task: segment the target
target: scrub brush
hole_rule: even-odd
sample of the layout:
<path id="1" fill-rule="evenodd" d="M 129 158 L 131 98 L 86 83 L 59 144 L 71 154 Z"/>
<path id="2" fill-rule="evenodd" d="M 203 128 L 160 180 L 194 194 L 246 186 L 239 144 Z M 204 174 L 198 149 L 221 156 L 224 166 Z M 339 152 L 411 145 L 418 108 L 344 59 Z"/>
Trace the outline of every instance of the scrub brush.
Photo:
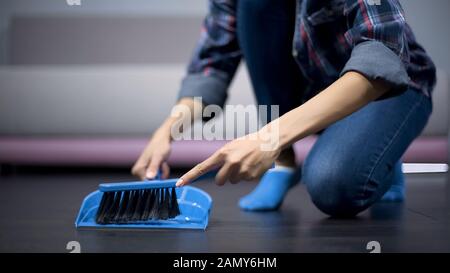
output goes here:
<path id="1" fill-rule="evenodd" d="M 95 218 L 95 222 L 102 225 L 111 224 L 137 224 L 153 220 L 165 220 L 174 218 L 180 214 L 175 187 L 175 185 L 178 179 L 157 180 L 153 180 L 134 182 L 112 183 L 99 184 L 99 191 L 103 193 Z M 192 182 L 194 182 L 215 176 L 216 172 L 208 172 Z"/>

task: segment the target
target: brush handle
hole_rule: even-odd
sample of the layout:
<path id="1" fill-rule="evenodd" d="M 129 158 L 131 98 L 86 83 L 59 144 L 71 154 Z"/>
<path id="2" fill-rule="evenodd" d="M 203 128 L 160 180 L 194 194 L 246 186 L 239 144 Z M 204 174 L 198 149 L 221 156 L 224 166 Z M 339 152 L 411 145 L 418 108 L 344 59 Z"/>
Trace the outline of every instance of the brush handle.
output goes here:
<path id="1" fill-rule="evenodd" d="M 173 188 L 178 180 L 178 179 L 153 180 L 139 181 L 126 182 L 110 183 L 103 183 L 99 185 L 99 191 L 104 192 L 134 190 L 154 189 L 161 188 Z M 214 177 L 217 173 L 217 171 L 210 171 L 199 177 L 190 183 L 195 183 L 195 182 L 207 179 Z"/>
<path id="2" fill-rule="evenodd" d="M 174 187 L 178 179 L 169 179 L 165 180 L 159 180 L 137 181 L 127 182 L 107 183 L 103 183 L 99 185 L 99 190 L 102 192 L 120 191 L 133 190 L 155 189 L 158 188 L 169 188 Z"/>

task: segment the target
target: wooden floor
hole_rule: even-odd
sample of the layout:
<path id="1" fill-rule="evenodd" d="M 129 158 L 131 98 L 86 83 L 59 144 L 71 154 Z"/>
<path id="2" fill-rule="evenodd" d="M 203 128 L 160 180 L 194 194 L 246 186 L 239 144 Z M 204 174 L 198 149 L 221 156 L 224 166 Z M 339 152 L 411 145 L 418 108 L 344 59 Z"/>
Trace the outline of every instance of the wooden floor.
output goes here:
<path id="1" fill-rule="evenodd" d="M 407 201 L 403 204 L 378 204 L 355 219 L 341 220 L 329 218 L 316 209 L 310 201 L 304 186 L 298 186 L 291 191 L 279 212 L 265 213 L 250 213 L 240 211 L 236 205 L 238 198 L 252 190 L 254 183 L 243 183 L 218 187 L 208 181 L 196 185 L 210 193 L 214 201 L 209 225 L 206 231 L 178 230 L 76 230 L 74 226 L 75 217 L 84 196 L 97 188 L 98 182 L 128 180 L 132 178 L 125 172 L 107 171 L 83 173 L 78 171 L 64 172 L 49 172 L 23 173 L 0 178 L 0 252 L 68 252 L 65 245 L 70 241 L 80 241 L 82 252 L 368 252 L 365 247 L 369 241 L 378 241 L 381 245 L 381 252 L 450 252 L 450 197 L 447 175 L 408 175 L 407 180 Z"/>

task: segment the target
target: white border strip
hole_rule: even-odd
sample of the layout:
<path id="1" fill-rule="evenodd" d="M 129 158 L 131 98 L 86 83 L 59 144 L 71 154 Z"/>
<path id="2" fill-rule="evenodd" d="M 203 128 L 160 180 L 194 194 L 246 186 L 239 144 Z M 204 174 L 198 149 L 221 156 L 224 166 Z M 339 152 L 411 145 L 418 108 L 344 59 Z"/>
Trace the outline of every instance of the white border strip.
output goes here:
<path id="1" fill-rule="evenodd" d="M 434 163 L 403 163 L 402 165 L 402 169 L 403 173 L 444 173 L 448 172 L 448 164 Z"/>

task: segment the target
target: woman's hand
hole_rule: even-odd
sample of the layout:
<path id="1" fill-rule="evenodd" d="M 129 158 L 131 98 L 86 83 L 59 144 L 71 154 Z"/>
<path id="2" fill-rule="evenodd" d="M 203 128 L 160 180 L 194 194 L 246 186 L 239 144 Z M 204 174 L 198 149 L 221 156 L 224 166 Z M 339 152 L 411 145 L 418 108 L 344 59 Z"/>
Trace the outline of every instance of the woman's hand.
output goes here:
<path id="1" fill-rule="evenodd" d="M 229 142 L 207 159 L 197 165 L 179 179 L 176 186 L 183 186 L 188 184 L 200 176 L 211 170 L 220 168 L 215 180 L 218 185 L 223 185 L 228 181 L 234 184 L 243 180 L 254 180 L 258 178 L 271 167 L 280 152 L 279 148 L 271 149 L 266 149 L 267 145 L 266 141 L 258 133 L 254 133 Z"/>
<path id="2" fill-rule="evenodd" d="M 134 165 L 132 169 L 132 174 L 138 177 L 142 180 L 147 179 L 154 179 L 159 169 L 161 169 L 162 179 L 168 179 L 170 172 L 170 168 L 166 161 L 170 154 L 171 148 L 171 143 L 170 132 L 161 128 L 153 134 L 153 136 L 138 159 Z"/>
<path id="3" fill-rule="evenodd" d="M 172 126 L 178 123 L 191 125 L 189 122 L 201 116 L 201 111 L 203 106 L 201 102 L 190 98 L 182 98 L 172 110 L 171 114 L 159 128 L 155 133 L 134 165 L 132 169 L 132 174 L 143 180 L 146 179 L 154 179 L 159 170 L 161 169 L 162 179 L 168 179 L 171 170 L 166 162 L 170 154 L 171 148 L 171 142 L 173 139 L 172 130 Z M 183 130 L 188 128 L 182 128 Z M 177 134 L 182 132 L 176 132 Z"/>

